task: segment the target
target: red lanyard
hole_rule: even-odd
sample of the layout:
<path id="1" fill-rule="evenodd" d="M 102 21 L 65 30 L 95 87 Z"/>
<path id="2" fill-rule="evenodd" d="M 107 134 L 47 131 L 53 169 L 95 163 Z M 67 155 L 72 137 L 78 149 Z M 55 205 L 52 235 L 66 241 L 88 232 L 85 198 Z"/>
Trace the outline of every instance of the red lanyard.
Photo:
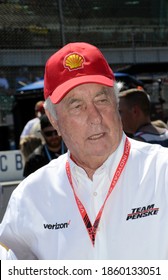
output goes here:
<path id="1" fill-rule="evenodd" d="M 94 247 L 97 229 L 100 221 L 105 204 L 107 200 L 115 186 L 125 166 L 129 156 L 130 148 L 130 143 L 128 139 L 129 138 L 126 138 L 123 155 L 122 156 L 114 175 L 112 181 L 105 199 L 103 204 L 99 211 L 97 216 L 93 225 L 92 225 L 85 209 L 82 203 L 79 199 L 75 192 L 74 187 L 72 182 L 72 178 L 70 170 L 70 166 L 68 160 L 66 163 L 66 170 L 68 178 L 74 194 L 76 201 L 77 205 L 81 215 L 84 222 L 90 238 L 93 245 Z"/>

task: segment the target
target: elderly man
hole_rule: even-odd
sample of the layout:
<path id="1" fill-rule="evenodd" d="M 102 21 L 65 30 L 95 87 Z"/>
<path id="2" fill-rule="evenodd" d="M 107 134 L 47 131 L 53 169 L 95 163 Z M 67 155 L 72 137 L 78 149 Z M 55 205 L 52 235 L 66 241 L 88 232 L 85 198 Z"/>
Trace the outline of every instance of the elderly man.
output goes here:
<path id="1" fill-rule="evenodd" d="M 26 178 L 14 192 L 11 198 L 5 215 L 0 228 L 0 240 L 14 251 L 18 259 L 110 259 L 168 259 L 168 227 L 167 223 L 168 215 L 168 202 L 167 198 L 168 186 L 168 151 L 164 147 L 139 142 L 128 138 L 123 132 L 118 107 L 118 90 L 113 73 L 103 55 L 96 47 L 86 43 L 73 43 L 65 46 L 49 58 L 45 70 L 45 106 L 46 112 L 53 126 L 62 137 L 68 149 L 67 153 L 52 161 Z"/>

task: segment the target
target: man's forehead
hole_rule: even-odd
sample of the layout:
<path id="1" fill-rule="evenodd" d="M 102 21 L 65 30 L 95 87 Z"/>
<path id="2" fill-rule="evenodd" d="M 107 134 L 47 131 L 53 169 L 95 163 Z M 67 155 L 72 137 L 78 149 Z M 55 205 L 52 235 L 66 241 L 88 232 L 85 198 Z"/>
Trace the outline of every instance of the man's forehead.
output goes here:
<path id="1" fill-rule="evenodd" d="M 74 88 L 70 91 L 67 94 L 63 99 L 64 100 L 68 100 L 66 99 L 71 98 L 78 95 L 82 95 L 84 98 L 86 94 L 86 92 L 94 93 L 95 95 L 99 94 L 103 94 L 103 93 L 105 94 L 111 91 L 112 87 L 105 86 L 100 84 L 90 83 L 88 84 L 83 84 L 78 86 Z"/>

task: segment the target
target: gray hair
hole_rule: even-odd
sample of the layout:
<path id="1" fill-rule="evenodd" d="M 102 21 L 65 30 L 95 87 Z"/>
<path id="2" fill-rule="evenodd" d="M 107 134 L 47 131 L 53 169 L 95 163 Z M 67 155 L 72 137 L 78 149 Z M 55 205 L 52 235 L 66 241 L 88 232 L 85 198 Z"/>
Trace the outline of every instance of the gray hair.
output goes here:
<path id="1" fill-rule="evenodd" d="M 45 101 L 43 106 L 44 106 L 45 109 L 49 111 L 52 116 L 57 120 L 58 118 L 56 110 L 56 104 L 52 103 L 50 98 L 48 97 Z M 115 80 L 114 84 L 114 88 L 113 86 L 114 92 L 114 93 L 117 105 L 119 102 L 119 93 L 123 85 L 122 82 L 116 82 Z"/>
<path id="2" fill-rule="evenodd" d="M 49 112 L 54 118 L 55 119 L 57 120 L 58 119 L 56 111 L 56 104 L 52 103 L 51 99 L 48 97 L 45 101 L 43 107 L 44 105 L 45 110 L 49 111 Z"/>

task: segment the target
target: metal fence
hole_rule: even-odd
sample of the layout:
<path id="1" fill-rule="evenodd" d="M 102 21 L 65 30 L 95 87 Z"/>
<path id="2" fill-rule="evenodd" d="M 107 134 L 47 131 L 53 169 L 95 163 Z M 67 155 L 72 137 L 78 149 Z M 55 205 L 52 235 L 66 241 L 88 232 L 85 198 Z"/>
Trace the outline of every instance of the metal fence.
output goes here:
<path id="1" fill-rule="evenodd" d="M 24 50 L 30 50 L 33 55 L 33 51 L 40 52 L 43 50 L 56 49 L 69 42 L 78 41 L 85 41 L 96 45 L 101 48 L 130 48 L 133 50 L 137 47 L 168 47 L 168 5 L 167 0 L 143 0 L 139 1 L 111 0 L 34 0 L 0 0 L 0 51 L 5 53 L 0 63 L 0 78 L 3 73 L 9 81 L 10 89 L 14 91 L 23 84 L 35 81 L 43 75 L 43 65 L 29 66 L 23 64 L 21 60 L 21 52 L 24 56 Z M 12 63 L 11 50 L 18 50 L 18 61 L 17 66 Z M 11 57 L 9 63 L 8 56 Z"/>
<path id="2" fill-rule="evenodd" d="M 132 45 L 139 46 L 168 46 L 168 40 L 167 13 L 166 15 L 168 6 L 167 1 L 151 0 L 132 1 L 114 0 L 91 0 L 28 0 L 10 0 L 6 1 L 0 1 L 0 49 L 19 49 L 54 48 L 58 48 L 71 41 L 88 41 L 100 47 L 121 47 L 125 46 L 132 47 Z"/>
<path id="3" fill-rule="evenodd" d="M 20 86 L 25 83 L 33 82 L 43 75 L 43 65 L 29 66 L 23 64 L 20 54 L 24 54 L 24 50 L 29 50 L 33 53 L 35 50 L 40 52 L 47 49 L 56 49 L 69 42 L 78 41 L 84 41 L 92 43 L 101 48 L 122 48 L 126 47 L 134 50 L 137 47 L 164 47 L 168 46 L 168 5 L 167 0 L 143 0 L 139 1 L 111 0 L 32 0 L 0 0 L 0 51 L 5 53 L 0 62 L 0 77 L 4 74 L 8 80 L 10 85 L 10 89 L 12 93 Z M 13 64 L 13 59 L 11 56 L 11 50 L 18 50 L 18 61 L 17 66 Z"/>
<path id="4" fill-rule="evenodd" d="M 163 47 L 168 47 L 168 0 L 143 0 L 139 1 L 131 0 L 34 0 L 0 0 L 0 98 L 0 126 L 8 124 L 12 127 L 12 109 L 14 102 L 13 96 L 17 90 L 21 86 L 38 80 L 43 77 L 44 71 L 44 56 L 50 52 L 61 47 L 68 42 L 79 41 L 83 41 L 91 43 L 101 48 L 114 49 L 130 48 L 134 55 L 136 48 L 146 47 L 150 48 Z"/>

